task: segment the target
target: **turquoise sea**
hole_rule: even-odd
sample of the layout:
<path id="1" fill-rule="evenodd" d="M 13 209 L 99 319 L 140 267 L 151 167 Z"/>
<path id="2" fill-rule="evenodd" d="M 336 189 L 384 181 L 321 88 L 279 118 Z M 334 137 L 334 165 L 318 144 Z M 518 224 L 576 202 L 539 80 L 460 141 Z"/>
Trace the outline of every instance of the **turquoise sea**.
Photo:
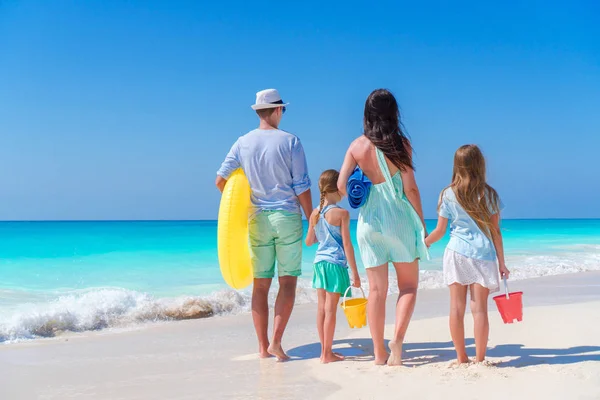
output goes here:
<path id="1" fill-rule="evenodd" d="M 128 326 L 145 322 L 207 317 L 220 314 L 247 311 L 249 306 L 249 289 L 238 292 L 226 288 L 220 274 L 216 248 L 216 221 L 162 221 L 158 222 L 0 222 L 0 342 L 52 336 L 61 331 L 82 331 Z M 508 265 L 515 280 L 543 276 L 600 269 L 600 220 L 505 220 L 503 226 Z M 432 260 L 421 263 L 421 288 L 441 287 L 441 259 L 446 239 L 431 249 Z M 305 249 L 303 260 L 303 274 L 298 290 L 298 303 L 314 302 L 315 296 L 310 286 L 314 247 Z M 428 227 L 431 231 L 436 223 L 428 220 Z"/>

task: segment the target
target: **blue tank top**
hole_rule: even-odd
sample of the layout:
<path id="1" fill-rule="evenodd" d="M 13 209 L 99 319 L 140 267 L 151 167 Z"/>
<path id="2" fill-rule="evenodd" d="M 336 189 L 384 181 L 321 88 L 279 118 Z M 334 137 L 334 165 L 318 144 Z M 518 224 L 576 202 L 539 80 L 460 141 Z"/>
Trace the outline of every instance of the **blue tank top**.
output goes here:
<path id="1" fill-rule="evenodd" d="M 347 267 L 347 259 L 344 252 L 341 231 L 341 227 L 329 224 L 325 218 L 326 213 L 333 208 L 341 208 L 335 205 L 328 205 L 320 213 L 320 217 L 314 229 L 317 239 L 319 243 L 314 262 L 326 262 Z"/>

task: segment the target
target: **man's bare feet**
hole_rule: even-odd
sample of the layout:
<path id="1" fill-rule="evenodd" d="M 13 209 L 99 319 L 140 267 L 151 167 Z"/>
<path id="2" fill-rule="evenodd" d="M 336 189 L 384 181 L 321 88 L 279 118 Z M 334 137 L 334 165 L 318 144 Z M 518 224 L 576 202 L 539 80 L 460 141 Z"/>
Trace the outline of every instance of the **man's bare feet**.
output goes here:
<path id="1" fill-rule="evenodd" d="M 389 357 L 387 361 L 387 365 L 390 366 L 398 366 L 402 365 L 402 343 L 398 343 L 394 341 L 390 341 L 389 343 L 389 347 L 391 352 Z"/>
<path id="2" fill-rule="evenodd" d="M 327 353 L 321 356 L 321 363 L 325 364 L 333 362 L 342 361 L 346 358 L 343 356 L 337 353 L 331 352 L 332 353 Z"/>
<path id="3" fill-rule="evenodd" d="M 278 361 L 282 362 L 285 361 L 289 360 L 290 358 L 283 350 L 280 343 L 273 343 L 269 346 L 268 351 L 268 353 L 276 357 Z"/>

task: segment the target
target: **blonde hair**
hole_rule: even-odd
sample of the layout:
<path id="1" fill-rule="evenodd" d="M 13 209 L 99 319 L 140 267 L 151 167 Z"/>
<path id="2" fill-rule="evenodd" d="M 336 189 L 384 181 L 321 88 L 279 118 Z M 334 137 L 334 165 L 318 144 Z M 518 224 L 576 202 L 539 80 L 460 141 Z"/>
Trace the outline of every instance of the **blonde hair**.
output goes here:
<path id="1" fill-rule="evenodd" d="M 475 222 L 485 235 L 491 238 L 492 228 L 492 216 L 499 212 L 499 197 L 496 191 L 491 186 L 486 183 L 486 170 L 485 159 L 479 147 L 475 145 L 470 144 L 462 146 L 455 152 L 452 182 L 449 187 L 454 191 L 457 201 Z"/>
<path id="2" fill-rule="evenodd" d="M 331 193 L 337 193 L 338 191 L 337 183 L 339 176 L 339 172 L 333 169 L 330 169 L 323 172 L 320 176 L 318 184 L 320 193 L 319 211 L 316 215 L 314 222 L 315 224 L 318 220 L 324 204 L 326 194 Z"/>

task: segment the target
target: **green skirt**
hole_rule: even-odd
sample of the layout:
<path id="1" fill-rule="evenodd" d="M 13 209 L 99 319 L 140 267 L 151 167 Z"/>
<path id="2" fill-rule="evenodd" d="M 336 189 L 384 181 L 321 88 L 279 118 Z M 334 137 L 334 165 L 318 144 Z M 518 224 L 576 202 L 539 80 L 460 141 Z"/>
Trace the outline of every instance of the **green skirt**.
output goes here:
<path id="1" fill-rule="evenodd" d="M 348 287 L 351 287 L 348 270 L 346 267 L 322 261 L 314 264 L 314 270 L 312 287 L 316 289 L 323 289 L 328 292 L 339 293 L 343 296 Z M 348 297 L 351 297 L 351 291 L 348 292 Z"/>

